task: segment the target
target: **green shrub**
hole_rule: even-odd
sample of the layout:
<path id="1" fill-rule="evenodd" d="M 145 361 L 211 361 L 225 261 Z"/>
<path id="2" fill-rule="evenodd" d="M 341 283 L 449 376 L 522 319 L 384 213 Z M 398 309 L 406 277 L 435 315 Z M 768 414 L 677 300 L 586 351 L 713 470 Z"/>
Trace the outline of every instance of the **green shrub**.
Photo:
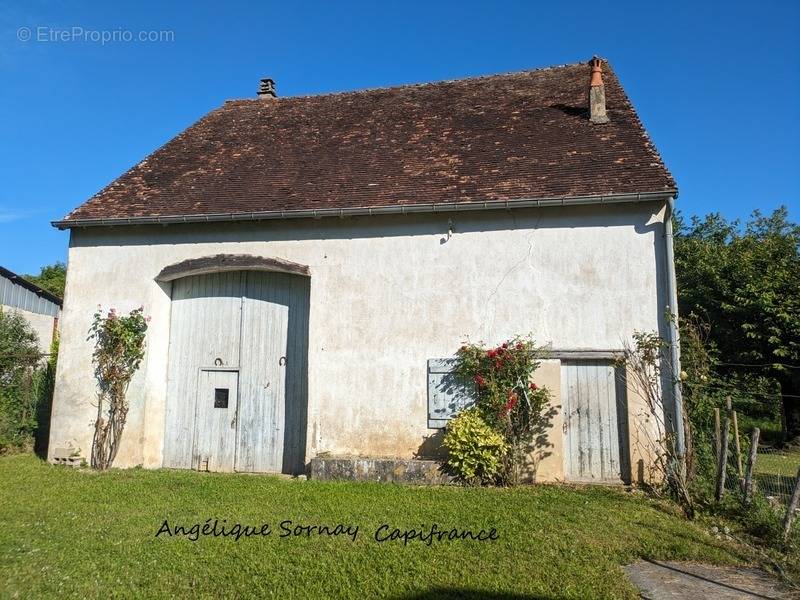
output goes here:
<path id="1" fill-rule="evenodd" d="M 537 347 L 531 338 L 517 336 L 495 347 L 487 347 L 483 344 L 465 343 L 457 353 L 457 373 L 464 380 L 474 383 L 475 407 L 480 417 L 495 431 L 501 435 L 507 446 L 497 482 L 504 485 L 514 485 L 520 482 L 524 464 L 533 447 L 548 446 L 547 433 L 554 411 L 546 411 L 550 396 L 549 391 L 530 381 L 531 376 L 540 365 L 540 360 L 546 356 L 544 349 Z"/>
<path id="2" fill-rule="evenodd" d="M 36 413 L 40 392 L 42 376 L 41 371 L 41 354 L 38 347 L 38 339 L 28 322 L 17 311 L 0 311 L 0 453 L 31 447 L 37 424 Z"/>
<path id="3" fill-rule="evenodd" d="M 462 412 L 447 424 L 443 444 L 449 453 L 447 464 L 451 471 L 462 480 L 471 484 L 492 482 L 500 472 L 503 464 L 503 458 L 508 449 L 504 436 L 493 428 L 482 418 L 478 409 L 472 408 Z"/>

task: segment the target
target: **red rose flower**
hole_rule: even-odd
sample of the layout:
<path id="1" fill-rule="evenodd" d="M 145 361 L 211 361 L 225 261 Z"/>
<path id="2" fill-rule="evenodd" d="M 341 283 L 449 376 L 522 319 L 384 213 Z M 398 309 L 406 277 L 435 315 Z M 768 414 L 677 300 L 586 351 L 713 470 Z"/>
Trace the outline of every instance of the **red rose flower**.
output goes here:
<path id="1" fill-rule="evenodd" d="M 538 388 L 537 384 L 532 382 L 531 384 L 530 382 L 530 386 L 529 386 L 532 391 L 536 391 Z"/>
<path id="2" fill-rule="evenodd" d="M 509 400 L 505 403 L 503 414 L 506 415 L 511 412 L 518 402 L 518 396 L 514 391 L 509 391 L 507 396 Z"/>
<path id="3" fill-rule="evenodd" d="M 473 379 L 475 383 L 478 387 L 483 387 L 485 384 L 485 380 L 480 374 L 476 374 L 473 378 Z"/>

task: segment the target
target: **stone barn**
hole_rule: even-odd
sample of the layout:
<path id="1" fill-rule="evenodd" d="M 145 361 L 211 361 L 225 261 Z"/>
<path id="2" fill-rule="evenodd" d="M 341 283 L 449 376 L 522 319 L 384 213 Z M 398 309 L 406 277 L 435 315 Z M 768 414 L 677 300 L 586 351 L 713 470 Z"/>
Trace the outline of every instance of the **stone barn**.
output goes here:
<path id="1" fill-rule="evenodd" d="M 277 97 L 273 81 L 263 79 L 257 98 L 226 101 L 53 225 L 70 231 L 68 270 L 49 452 L 89 457 L 96 408 L 91 345 L 86 334 L 98 305 L 125 312 L 141 305 L 151 318 L 145 358 L 129 389 L 130 413 L 116 465 L 229 471 L 301 473 L 315 457 L 403 460 L 436 455 L 443 428 L 463 402 L 447 390 L 453 355 L 465 339 L 495 343 L 527 333 L 553 350 L 535 377 L 552 391 L 553 417 L 535 475 L 538 480 L 621 482 L 638 478 L 648 459 L 643 402 L 619 374 L 612 361 L 636 330 L 657 331 L 676 347 L 668 313 L 675 305 L 670 222 L 676 186 L 610 66 L 595 58 L 584 63 L 461 80 L 311 96 Z M 664 386 L 669 414 L 680 410 L 680 397 Z"/>

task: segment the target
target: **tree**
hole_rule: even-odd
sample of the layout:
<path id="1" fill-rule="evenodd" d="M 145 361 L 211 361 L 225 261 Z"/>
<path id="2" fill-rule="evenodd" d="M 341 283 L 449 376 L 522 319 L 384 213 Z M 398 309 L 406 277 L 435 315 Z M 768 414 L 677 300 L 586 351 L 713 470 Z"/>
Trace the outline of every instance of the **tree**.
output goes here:
<path id="1" fill-rule="evenodd" d="M 56 263 L 42 267 L 40 271 L 39 275 L 24 275 L 25 279 L 52 293 L 60 298 L 63 298 L 66 279 L 66 265 L 62 262 L 56 262 Z"/>
<path id="2" fill-rule="evenodd" d="M 728 221 L 717 212 L 702 219 L 694 216 L 688 226 L 678 214 L 676 218 L 675 260 L 681 318 L 697 315 L 711 325 L 711 340 L 719 353 L 720 366 L 730 372 L 747 368 L 772 378 L 780 384 L 786 441 L 800 444 L 800 226 L 789 221 L 787 208 L 781 206 L 768 217 L 756 210 L 743 228 L 738 220 Z"/>

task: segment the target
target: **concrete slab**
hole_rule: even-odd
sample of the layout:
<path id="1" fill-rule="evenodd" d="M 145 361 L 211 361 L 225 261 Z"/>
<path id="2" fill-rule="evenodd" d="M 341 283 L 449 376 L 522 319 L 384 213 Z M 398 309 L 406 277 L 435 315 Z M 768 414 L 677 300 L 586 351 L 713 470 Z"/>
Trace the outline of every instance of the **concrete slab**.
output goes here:
<path id="1" fill-rule="evenodd" d="M 701 564 L 667 561 L 641 561 L 624 567 L 629 580 L 641 591 L 642 598 L 649 600 L 677 600 L 686 599 L 697 600 L 701 598 L 720 600 L 737 599 L 762 599 L 781 600 L 799 597 L 797 591 L 793 591 L 766 573 L 757 569 L 730 567 L 721 567 Z"/>

